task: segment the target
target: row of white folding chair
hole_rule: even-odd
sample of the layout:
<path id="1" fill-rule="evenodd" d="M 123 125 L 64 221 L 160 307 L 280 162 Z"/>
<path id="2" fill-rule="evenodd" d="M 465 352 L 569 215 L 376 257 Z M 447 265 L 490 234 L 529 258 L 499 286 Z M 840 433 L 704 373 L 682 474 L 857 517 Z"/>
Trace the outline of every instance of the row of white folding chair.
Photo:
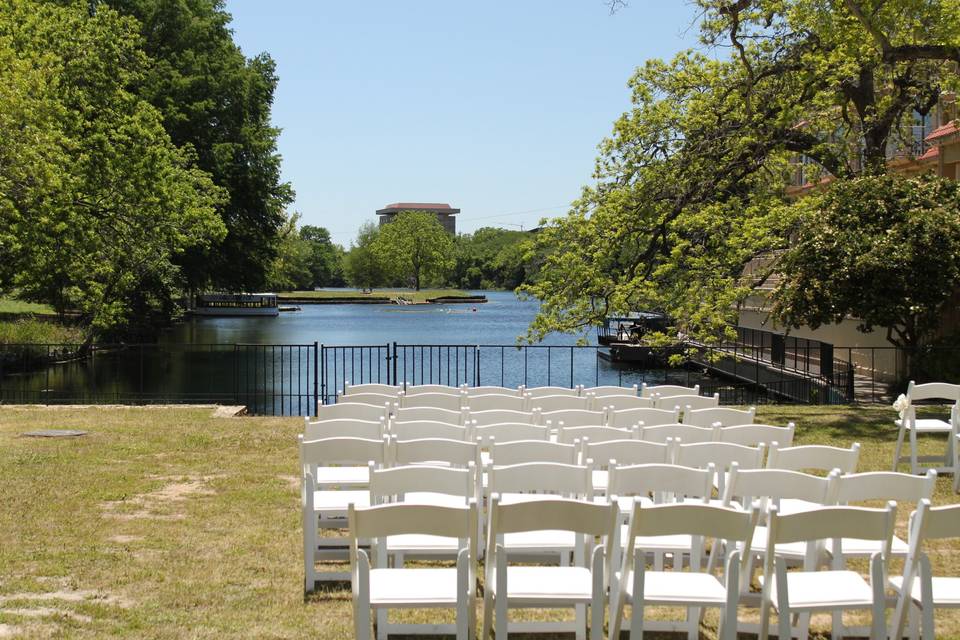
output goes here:
<path id="1" fill-rule="evenodd" d="M 783 616 L 781 631 L 784 621 L 789 632 L 789 611 L 805 612 L 816 609 L 834 610 L 838 606 L 850 603 L 851 598 L 860 606 L 878 608 L 877 590 L 867 586 L 858 575 L 843 571 L 842 566 L 834 562 L 834 573 L 826 573 L 815 576 L 804 575 L 803 581 L 789 577 L 784 583 L 785 567 L 781 560 L 773 561 L 779 554 L 779 547 L 804 543 L 808 540 L 826 538 L 872 540 L 880 547 L 889 546 L 887 541 L 892 533 L 892 505 L 884 510 L 835 508 L 820 512 L 807 512 L 790 516 L 779 516 L 774 508 L 770 510 L 769 531 L 764 548 L 768 560 L 764 566 L 764 593 L 761 604 L 766 608 L 776 607 Z M 662 604 L 688 604 L 694 606 L 728 606 L 731 594 L 738 596 L 739 588 L 717 590 L 715 581 L 707 590 L 708 598 L 703 598 L 704 591 L 711 583 L 696 577 L 687 582 L 688 588 L 669 590 L 665 600 L 658 599 L 657 594 L 665 594 L 662 589 L 658 592 L 655 586 L 678 586 L 678 581 L 686 579 L 678 575 L 662 576 L 646 571 L 643 565 L 633 562 L 629 549 L 623 560 L 619 583 L 621 587 L 615 591 L 611 584 L 611 603 L 617 602 L 616 609 L 611 611 L 613 629 L 619 628 L 623 601 L 615 598 L 615 593 L 622 593 L 625 599 L 632 595 L 644 594 L 639 600 L 645 605 Z M 696 516 L 685 521 L 696 524 L 671 530 L 670 509 L 659 509 L 650 512 L 649 523 L 646 528 L 638 526 L 638 519 L 650 505 L 641 500 L 636 503 L 631 519 L 631 530 L 626 539 L 636 544 L 637 536 L 654 537 L 668 536 L 681 531 L 687 536 L 712 536 L 718 539 L 740 540 L 743 547 L 747 540 L 755 540 L 753 535 L 736 535 L 728 529 L 712 530 L 709 526 L 711 509 L 702 507 L 695 510 Z M 498 498 L 492 501 L 490 545 L 492 549 L 488 566 L 487 587 L 490 591 L 487 599 L 485 613 L 487 629 L 490 628 L 491 600 L 496 600 L 496 593 L 513 593 L 518 596 L 507 598 L 517 604 L 525 604 L 518 595 L 525 589 L 535 589 L 543 597 L 526 601 L 526 605 L 542 606 L 556 603 L 549 595 L 551 585 L 561 586 L 552 579 L 539 580 L 518 585 L 521 589 L 511 592 L 508 580 L 497 580 L 496 574 L 490 572 L 493 567 L 506 572 L 506 548 L 497 532 L 501 505 Z M 541 500 L 536 503 L 519 503 L 513 511 L 527 514 L 528 518 L 522 531 L 540 531 L 544 526 L 559 527 L 552 519 L 543 515 L 544 505 L 557 500 Z M 738 584 L 736 572 L 732 568 L 739 566 L 734 555 L 726 563 L 728 570 L 724 576 L 729 586 Z M 762 476 L 755 477 L 758 494 L 769 491 L 772 477 L 769 472 L 762 472 Z M 585 593 L 596 607 L 597 588 L 578 589 L 579 603 L 588 602 Z M 871 564 L 874 582 L 879 575 L 882 584 L 882 569 L 883 555 L 875 557 Z M 852 590 L 845 603 L 829 597 L 842 589 L 835 588 L 839 583 Z M 789 472 L 776 472 L 788 476 L 787 482 L 773 483 L 781 486 L 795 485 L 803 475 Z M 500 627 L 500 621 L 505 622 L 506 607 L 497 602 L 498 630 L 502 633 L 506 627 Z M 640 469 L 647 472 L 647 477 L 663 480 L 665 469 Z M 737 615 L 724 615 L 726 624 L 721 629 L 722 637 L 732 637 L 727 626 Z M 684 484 L 671 477 L 663 487 L 674 490 Z M 565 574 L 538 571 L 535 573 L 546 578 L 560 577 Z M 813 577 L 820 587 L 815 591 L 804 588 Z M 781 580 L 780 587 L 775 589 L 771 580 L 775 570 Z M 830 483 L 830 479 L 806 477 L 808 482 Z M 581 574 L 580 587 L 586 584 L 595 585 L 597 575 L 595 571 L 589 582 L 584 583 Z M 634 620 L 642 619 L 642 606 L 633 613 Z M 603 534 L 595 525 L 588 534 L 592 536 Z M 695 611 L 688 615 L 688 623 L 699 619 Z M 615 552 L 608 539 L 608 559 Z M 806 571 L 816 570 L 817 564 L 808 563 Z M 595 629 L 598 618 L 595 608 L 592 616 L 595 622 L 591 629 Z M 738 546 L 734 543 L 727 546 L 728 552 L 732 552 Z M 358 531 L 353 534 L 364 538 L 366 531 Z M 523 577 L 508 571 L 504 576 Z M 882 622 L 882 603 L 877 618 Z M 677 594 L 692 596 L 690 600 L 685 600 Z M 864 593 L 872 593 L 874 597 L 863 598 Z M 593 569 L 600 569 L 594 557 Z M 651 540 L 644 540 L 640 547 L 649 544 Z M 579 527 L 583 527 L 585 518 L 581 517 Z M 569 587 L 571 583 L 568 579 L 562 586 Z M 697 562 L 690 566 L 699 568 L 701 563 Z M 695 493 L 696 488 L 690 488 L 689 493 Z M 741 574 L 741 578 L 748 578 L 749 574 Z M 578 616 L 578 622 L 583 622 L 583 616 Z M 634 571 L 632 578 L 629 574 L 631 567 Z M 641 631 L 635 625 L 634 633 Z M 696 549 L 695 545 L 684 548 Z M 753 525 L 757 521 L 753 515 Z M 882 585 L 880 591 L 882 602 Z"/>

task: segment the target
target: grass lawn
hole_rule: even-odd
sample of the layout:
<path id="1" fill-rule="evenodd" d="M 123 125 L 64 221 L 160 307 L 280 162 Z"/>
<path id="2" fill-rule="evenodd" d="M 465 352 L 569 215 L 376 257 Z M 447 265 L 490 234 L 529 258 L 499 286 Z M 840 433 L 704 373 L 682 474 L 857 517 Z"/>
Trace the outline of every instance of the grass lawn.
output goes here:
<path id="1" fill-rule="evenodd" d="M 0 297 L 0 313 L 15 314 L 55 315 L 55 311 L 51 306 L 44 304 L 27 302 L 12 298 Z"/>
<path id="2" fill-rule="evenodd" d="M 365 298 L 370 297 L 377 298 L 381 297 L 392 298 L 399 296 L 421 302 L 431 298 L 446 296 L 463 296 L 470 295 L 466 291 L 454 289 L 423 289 L 418 292 L 407 289 L 375 289 L 369 294 L 364 294 L 358 291 L 296 291 L 279 293 L 278 297 L 282 300 L 287 298 L 308 299 L 331 299 L 345 297 L 360 297 Z"/>
<path id="3" fill-rule="evenodd" d="M 247 637 L 337 639 L 353 637 L 349 588 L 336 588 L 303 598 L 296 435 L 303 421 L 291 418 L 214 418 L 210 409 L 108 408 L 0 408 L 0 637 L 52 638 L 202 638 Z M 895 434 L 891 408 L 815 407 L 761 407 L 757 421 L 779 424 L 796 420 L 799 443 L 862 444 L 861 471 L 889 468 Z M 960 575 L 960 545 L 928 546 L 936 574 Z M 45 439 L 18 437 L 22 432 L 40 428 L 80 428 L 91 434 L 77 439 Z M 937 612 L 939 636 L 960 636 L 960 613 Z M 955 502 L 948 477 L 939 480 L 936 503 Z M 703 629 L 704 637 L 715 637 L 716 613 L 710 613 Z M 401 616 L 408 620 L 437 615 L 407 610 Z M 911 505 L 900 506 L 901 537 Z M 814 619 L 814 628 L 824 630 L 829 619 Z M 932 449 L 935 441 L 923 441 L 925 449 Z"/>

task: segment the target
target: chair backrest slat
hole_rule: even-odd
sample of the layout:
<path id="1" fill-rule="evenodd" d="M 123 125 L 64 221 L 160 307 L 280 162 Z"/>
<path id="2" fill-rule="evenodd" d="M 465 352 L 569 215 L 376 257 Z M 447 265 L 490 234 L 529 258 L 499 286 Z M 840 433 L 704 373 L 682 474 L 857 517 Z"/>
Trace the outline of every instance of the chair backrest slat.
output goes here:
<path id="1" fill-rule="evenodd" d="M 649 426 L 642 426 L 638 435 L 639 439 L 654 442 L 665 442 L 669 439 L 678 439 L 683 443 L 712 442 L 715 437 L 715 429 L 710 427 L 701 427 L 685 424 L 676 423 L 672 424 Z"/>
<path id="2" fill-rule="evenodd" d="M 823 445 L 804 445 L 784 448 L 776 447 L 771 447 L 768 459 L 768 468 L 798 471 L 807 470 L 815 470 L 828 471 L 839 468 L 842 473 L 854 473 L 859 459 L 860 449 L 860 443 L 855 443 L 848 449 Z"/>
<path id="3" fill-rule="evenodd" d="M 538 387 L 525 388 L 525 394 L 529 397 L 535 399 L 552 396 L 566 396 L 579 397 L 580 393 L 580 388 L 569 388 L 553 386 L 542 386 Z"/>
<path id="4" fill-rule="evenodd" d="M 495 465 L 488 469 L 488 488 L 491 493 L 547 493 L 588 498 L 592 496 L 592 482 L 591 467 L 584 465 L 577 465 L 542 462 L 534 462 L 503 466 Z"/>
<path id="5" fill-rule="evenodd" d="M 463 389 L 459 387 L 446 385 L 424 384 L 422 385 L 413 385 L 407 386 L 404 390 L 404 395 L 409 396 L 428 394 L 438 394 L 459 397 L 464 393 Z"/>
<path id="6" fill-rule="evenodd" d="M 582 395 L 590 394 L 596 398 L 600 398 L 612 396 L 619 397 L 638 397 L 638 385 L 632 385 L 632 387 L 610 386 L 599 386 L 582 389 Z"/>
<path id="7" fill-rule="evenodd" d="M 749 446 L 756 446 L 762 442 L 768 446 L 775 442 L 781 447 L 788 447 L 792 446 L 796 426 L 791 422 L 785 427 L 757 424 L 722 426 L 718 433 L 719 442 L 727 442 Z"/>
<path id="8" fill-rule="evenodd" d="M 670 446 L 665 443 L 657 443 L 638 440 L 613 440 L 601 442 L 594 442 L 588 438 L 583 444 L 583 460 L 592 459 L 595 465 L 605 467 L 613 461 L 622 466 L 648 464 L 669 464 Z"/>
<path id="9" fill-rule="evenodd" d="M 441 463 L 464 467 L 471 463 L 478 464 L 479 460 L 478 448 L 476 443 L 463 440 L 439 438 L 422 438 L 424 439 L 393 440 L 393 461 L 398 464 Z"/>
<path id="10" fill-rule="evenodd" d="M 638 408 L 634 409 L 615 410 L 608 413 L 608 426 L 625 428 L 640 424 L 651 426 L 679 423 L 679 410 L 675 408 L 668 409 L 648 408 Z"/>
<path id="11" fill-rule="evenodd" d="M 589 398 L 576 396 L 571 394 L 559 395 L 535 396 L 529 397 L 528 406 L 532 409 L 537 409 L 544 413 L 562 410 L 586 410 L 589 402 Z"/>
<path id="12" fill-rule="evenodd" d="M 382 418 L 376 421 L 349 419 L 345 418 L 315 421 L 305 417 L 304 434 L 304 440 L 313 440 L 334 437 L 357 437 L 369 439 L 381 439 L 385 430 L 385 422 Z"/>
<path id="13" fill-rule="evenodd" d="M 533 425 L 528 423 L 499 423 L 489 425 L 473 427 L 473 436 L 480 442 L 481 446 L 490 447 L 492 440 L 501 443 L 523 440 L 538 440 L 545 441 L 549 439 L 550 431 L 546 426 Z"/>
<path id="14" fill-rule="evenodd" d="M 641 386 L 640 393 L 641 397 L 652 397 L 656 395 L 663 397 L 682 395 L 699 395 L 700 391 L 700 386 L 695 384 L 692 388 L 679 385 L 655 385 L 649 386 L 645 383 Z"/>
<path id="15" fill-rule="evenodd" d="M 559 442 L 567 444 L 572 444 L 577 441 L 583 441 L 587 439 L 594 442 L 602 442 L 612 440 L 634 439 L 636 435 L 635 431 L 631 429 L 623 429 L 601 426 L 579 426 L 570 428 L 562 427 L 559 432 L 558 437 Z"/>
<path id="16" fill-rule="evenodd" d="M 353 395 L 365 393 L 372 393 L 386 395 L 396 397 L 398 393 L 403 389 L 399 386 L 376 383 L 352 384 L 347 380 L 344 385 L 343 395 Z"/>
<path id="17" fill-rule="evenodd" d="M 321 421 L 339 419 L 354 419 L 370 421 L 377 421 L 387 419 L 389 406 L 388 403 L 383 402 L 375 404 L 370 404 L 350 402 L 327 405 L 318 405 L 318 411 L 317 420 Z"/>
<path id="18" fill-rule="evenodd" d="M 757 410 L 753 407 L 747 410 L 742 410 L 726 407 L 708 407 L 710 408 L 695 409 L 685 412 L 683 419 L 683 423 L 699 426 L 708 427 L 719 423 L 721 426 L 749 424 L 753 422 Z"/>
<path id="19" fill-rule="evenodd" d="M 422 407 L 427 408 L 436 408 L 445 409 L 449 411 L 458 411 L 463 407 L 463 393 L 452 394 L 431 392 L 423 392 L 410 395 L 402 394 L 399 399 L 401 407 L 406 408 Z"/>
<path id="20" fill-rule="evenodd" d="M 628 496 L 667 493 L 677 496 L 708 498 L 712 491 L 712 480 L 716 469 L 711 465 L 704 469 L 700 469 L 670 464 L 642 464 L 621 466 L 611 464 L 607 491 L 608 495 Z"/>
<path id="21" fill-rule="evenodd" d="M 636 536 L 660 536 L 686 534 L 696 535 L 733 541 L 743 541 L 750 540 L 758 518 L 757 512 L 695 503 L 666 504 L 649 506 L 642 506 L 638 501 L 633 508 L 639 516 L 632 532 Z"/>
<path id="22" fill-rule="evenodd" d="M 300 451 L 302 465 L 318 465 L 337 464 L 344 465 L 353 464 L 365 466 L 371 461 L 382 463 L 387 460 L 387 448 L 385 440 L 379 440 L 344 437 L 328 438 L 316 440 L 304 440 L 300 435 Z"/>
<path id="23" fill-rule="evenodd" d="M 369 488 L 373 504 L 378 503 L 380 498 L 418 492 L 437 493 L 467 498 L 475 497 L 474 475 L 476 471 L 475 467 L 461 468 L 440 467 L 420 465 L 413 465 L 378 469 L 371 469 Z"/>
<path id="24" fill-rule="evenodd" d="M 490 448 L 490 457 L 493 464 L 502 466 L 520 464 L 532 462 L 551 462 L 565 464 L 577 464 L 577 448 L 571 444 L 556 443 L 543 440 L 521 440 L 501 443 L 494 441 Z"/>
<path id="25" fill-rule="evenodd" d="M 562 409 L 564 410 L 546 411 L 542 412 L 540 418 L 542 424 L 548 424 L 555 428 L 559 427 L 561 424 L 565 427 L 594 426 L 602 426 L 606 424 L 606 414 L 602 411 L 594 411 L 583 409 Z"/>
<path id="26" fill-rule="evenodd" d="M 349 528 L 352 536 L 358 538 L 373 538 L 391 535 L 416 534 L 443 536 L 464 539 L 469 539 L 475 528 L 470 519 L 476 517 L 475 510 L 467 506 L 461 507 L 398 503 L 365 507 L 354 507 L 350 504 L 349 515 Z"/>
<path id="27" fill-rule="evenodd" d="M 475 412 L 491 410 L 502 410 L 525 411 L 527 408 L 528 399 L 515 395 L 493 394 L 486 394 L 484 395 L 470 395 L 464 401 L 464 405 L 471 413 Z"/>
<path id="28" fill-rule="evenodd" d="M 617 506 L 613 504 L 606 504 L 559 498 L 545 498 L 530 502 L 503 504 L 499 503 L 499 496 L 493 496 L 491 520 L 495 534 L 515 533 L 548 529 L 570 531 L 592 536 L 610 536 L 618 516 Z"/>
<path id="29" fill-rule="evenodd" d="M 505 409 L 481 410 L 480 412 L 472 409 L 469 414 L 469 419 L 474 426 L 483 426 L 501 423 L 517 423 L 538 424 L 539 412 L 529 411 L 521 411 Z"/>
<path id="30" fill-rule="evenodd" d="M 837 500 L 839 504 L 876 500 L 893 500 L 899 502 L 918 503 L 922 500 L 932 498 L 937 475 L 934 470 L 930 470 L 923 476 L 894 472 L 873 472 L 841 475 L 838 481 Z"/>
<path id="31" fill-rule="evenodd" d="M 712 396 L 690 395 L 680 395 L 665 397 L 655 396 L 655 403 L 658 408 L 667 409 L 671 409 L 675 407 L 679 407 L 681 411 L 686 412 L 698 409 L 717 407 L 719 406 L 719 393 L 716 393 Z"/>
<path id="32" fill-rule="evenodd" d="M 771 516 L 768 545 L 837 538 L 854 538 L 868 540 L 889 540 L 893 535 L 896 505 L 892 502 L 885 508 L 873 508 L 838 506 L 827 507 L 780 516 Z"/>
<path id="33" fill-rule="evenodd" d="M 363 393 L 355 393 L 339 396 L 337 404 L 365 404 L 379 406 L 396 402 L 399 395 L 395 394 L 387 394 L 367 392 Z"/>
<path id="34" fill-rule="evenodd" d="M 765 450 L 765 446 L 751 447 L 731 443 L 715 442 L 703 442 L 701 443 L 682 444 L 677 448 L 675 461 L 679 465 L 698 468 L 703 468 L 712 463 L 721 471 L 729 469 L 733 464 L 737 464 L 741 470 L 750 469 L 758 469 L 762 467 Z"/>
<path id="35" fill-rule="evenodd" d="M 400 440 L 413 440 L 433 438 L 439 438 L 464 441 L 468 440 L 470 436 L 470 429 L 466 427 L 442 422 L 428 421 L 395 421 L 390 424 L 390 433 Z"/>
<path id="36" fill-rule="evenodd" d="M 433 407 L 398 407 L 394 413 L 394 421 L 406 422 L 421 421 L 443 422 L 450 424 L 463 425 L 465 418 L 465 412 L 460 409 L 451 410 Z"/>

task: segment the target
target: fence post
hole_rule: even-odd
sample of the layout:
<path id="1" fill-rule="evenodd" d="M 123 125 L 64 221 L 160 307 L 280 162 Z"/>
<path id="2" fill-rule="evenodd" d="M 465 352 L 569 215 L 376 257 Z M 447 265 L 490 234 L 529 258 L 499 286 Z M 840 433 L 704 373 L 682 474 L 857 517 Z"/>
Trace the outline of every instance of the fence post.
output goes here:
<path id="1" fill-rule="evenodd" d="M 397 343 L 393 341 L 392 346 L 393 353 L 392 354 L 392 371 L 393 383 L 394 385 L 398 384 L 397 371 Z M 388 355 L 389 353 L 389 343 L 388 345 Z"/>
<path id="2" fill-rule="evenodd" d="M 313 352 L 314 356 L 313 363 L 313 371 L 314 377 L 313 384 L 314 406 L 313 415 L 319 418 L 319 405 L 326 399 L 320 395 L 319 377 L 320 369 L 320 346 L 317 340 L 313 344 Z M 323 391 L 325 392 L 325 379 Z"/>
<path id="3" fill-rule="evenodd" d="M 480 349 L 480 345 L 476 345 L 475 350 L 475 378 L 474 387 L 480 387 L 481 374 L 480 365 L 481 367 L 480 358 L 481 351 Z"/>

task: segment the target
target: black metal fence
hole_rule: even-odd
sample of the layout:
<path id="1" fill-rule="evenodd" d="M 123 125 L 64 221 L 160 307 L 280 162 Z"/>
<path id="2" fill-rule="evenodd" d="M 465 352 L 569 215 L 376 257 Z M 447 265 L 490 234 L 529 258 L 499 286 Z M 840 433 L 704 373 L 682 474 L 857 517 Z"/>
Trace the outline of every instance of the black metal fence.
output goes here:
<path id="1" fill-rule="evenodd" d="M 117 344 L 88 347 L 58 344 L 0 345 L 0 402 L 8 404 L 105 404 L 208 403 L 245 405 L 251 413 L 262 415 L 310 415 L 318 403 L 333 403 L 345 383 L 541 386 L 664 384 L 700 385 L 702 394 L 719 393 L 722 404 L 800 403 L 825 404 L 890 401 L 891 384 L 905 376 L 907 356 L 898 348 L 824 348 L 823 343 L 789 339 L 778 345 L 762 334 L 743 333 L 734 344 L 695 348 L 682 366 L 666 366 L 667 350 L 645 366 L 611 362 L 604 347 L 559 345 L 455 345 L 386 343 L 377 345 L 276 344 Z M 944 349 L 931 353 L 942 361 L 957 361 L 960 351 Z"/>

